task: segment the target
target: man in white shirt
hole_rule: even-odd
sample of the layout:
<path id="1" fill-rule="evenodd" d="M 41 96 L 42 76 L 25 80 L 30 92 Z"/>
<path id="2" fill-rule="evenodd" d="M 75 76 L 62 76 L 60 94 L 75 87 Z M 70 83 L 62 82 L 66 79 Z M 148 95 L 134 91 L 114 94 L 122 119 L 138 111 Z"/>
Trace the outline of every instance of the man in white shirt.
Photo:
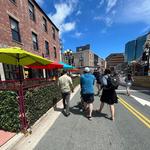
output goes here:
<path id="1" fill-rule="evenodd" d="M 65 70 L 63 70 L 63 74 L 60 78 L 59 76 L 58 82 L 58 86 L 60 87 L 62 95 L 63 102 L 64 112 L 65 110 L 65 115 L 68 116 L 70 115 L 69 106 L 70 108 L 70 98 L 71 90 L 73 93 L 73 85 L 71 77 L 70 78 L 67 74 L 67 71 Z"/>

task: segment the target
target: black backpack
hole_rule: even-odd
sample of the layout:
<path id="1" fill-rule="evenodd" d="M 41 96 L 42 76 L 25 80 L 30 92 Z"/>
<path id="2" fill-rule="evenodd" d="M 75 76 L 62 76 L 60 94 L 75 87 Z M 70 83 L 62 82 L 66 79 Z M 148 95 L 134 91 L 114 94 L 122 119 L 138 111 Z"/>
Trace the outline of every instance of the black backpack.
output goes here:
<path id="1" fill-rule="evenodd" d="M 109 76 L 107 79 L 107 84 L 106 88 L 109 89 L 117 89 L 119 85 L 119 79 L 115 76 Z"/>

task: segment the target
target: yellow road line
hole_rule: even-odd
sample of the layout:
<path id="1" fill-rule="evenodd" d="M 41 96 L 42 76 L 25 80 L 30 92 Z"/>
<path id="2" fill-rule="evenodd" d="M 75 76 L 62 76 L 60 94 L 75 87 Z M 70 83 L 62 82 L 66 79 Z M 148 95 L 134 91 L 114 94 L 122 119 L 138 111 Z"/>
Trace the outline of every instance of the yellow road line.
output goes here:
<path id="1" fill-rule="evenodd" d="M 118 97 L 121 104 L 125 106 L 123 107 L 125 107 L 133 114 L 143 123 L 149 128 L 150 128 L 150 120 L 146 117 L 136 110 L 130 105 L 126 102 L 120 97 Z"/>
<path id="2" fill-rule="evenodd" d="M 150 119 L 149 119 L 142 114 L 134 108 L 128 103 L 123 99 L 120 97 L 118 97 L 119 99 L 123 101 L 127 106 L 128 104 L 128 108 L 129 107 L 140 116 L 150 124 Z"/>

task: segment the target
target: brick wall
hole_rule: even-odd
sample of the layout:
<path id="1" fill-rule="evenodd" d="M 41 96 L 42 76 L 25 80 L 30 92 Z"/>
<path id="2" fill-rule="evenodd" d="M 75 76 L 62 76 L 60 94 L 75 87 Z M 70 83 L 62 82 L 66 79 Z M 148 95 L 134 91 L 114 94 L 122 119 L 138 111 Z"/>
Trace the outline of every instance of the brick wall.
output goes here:
<path id="1" fill-rule="evenodd" d="M 24 48 L 26 50 L 39 55 L 42 56 L 42 53 L 46 54 L 45 53 L 45 40 L 49 42 L 49 46 L 50 54 L 47 58 L 52 60 L 59 61 L 60 59 L 60 51 L 59 36 L 59 32 L 57 28 L 45 17 L 47 21 L 48 32 L 43 31 L 42 18 L 44 16 L 43 12 L 38 8 L 36 3 L 32 0 L 31 2 L 33 3 L 35 10 L 35 16 L 36 20 L 35 22 L 30 19 L 29 15 L 28 4 L 28 0 L 17 0 L 15 4 L 10 1 L 12 0 L 0 0 L 0 44 L 2 48 L 2 45 L 12 46 L 16 46 Z M 19 22 L 19 26 L 21 38 L 21 43 L 19 43 L 12 41 L 10 25 L 9 16 L 11 16 L 11 17 Z M 36 33 L 37 34 L 39 49 L 38 51 L 33 50 L 32 39 L 32 31 Z M 56 40 L 53 39 L 52 34 L 52 27 L 54 27 L 56 32 Z M 54 58 L 54 47 L 56 47 L 57 53 L 57 59 Z"/>

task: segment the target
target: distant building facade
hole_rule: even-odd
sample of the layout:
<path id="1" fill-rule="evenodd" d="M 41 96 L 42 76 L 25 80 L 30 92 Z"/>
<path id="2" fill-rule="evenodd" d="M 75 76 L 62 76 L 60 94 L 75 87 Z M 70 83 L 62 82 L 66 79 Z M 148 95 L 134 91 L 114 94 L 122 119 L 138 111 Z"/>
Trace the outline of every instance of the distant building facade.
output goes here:
<path id="1" fill-rule="evenodd" d="M 86 50 L 90 50 L 90 44 L 86 44 L 88 45 L 81 46 L 76 48 L 76 52 L 78 52 Z"/>
<path id="2" fill-rule="evenodd" d="M 79 67 L 83 67 L 87 66 L 93 68 L 101 67 L 103 63 L 102 61 L 104 60 L 101 58 L 91 50 L 90 45 L 91 44 L 86 44 L 88 45 L 81 46 L 76 48 L 76 51 L 74 59 L 75 62 L 75 66 Z"/>
<path id="3" fill-rule="evenodd" d="M 36 2 L 35 0 L 4 0 L 0 1 L 0 35 L 1 33 L 0 40 L 0 47 L 20 47 L 30 52 L 55 61 L 59 61 L 60 59 L 60 47 L 59 34 L 59 30 L 55 25 L 44 12 Z M 9 79 L 14 79 L 15 77 L 13 73 L 13 70 L 15 70 L 15 66 L 11 65 L 1 64 L 0 67 L 1 72 L 0 73 L 4 73 L 4 75 L 1 74 L 2 78 L 2 80 Z"/>
<path id="4" fill-rule="evenodd" d="M 78 68 L 82 68 L 87 66 L 91 68 L 101 68 L 102 72 L 104 71 L 105 67 L 105 60 L 101 58 L 91 50 L 90 45 L 91 44 L 87 44 L 87 45 L 76 47 L 76 52 L 73 52 L 71 56 L 70 57 L 71 60 L 73 60 L 71 65 L 73 65 Z M 64 53 L 62 53 L 62 60 L 67 63 L 69 62 L 67 58 L 66 58 Z"/>
<path id="5" fill-rule="evenodd" d="M 73 54 L 74 56 L 74 65 L 77 67 L 83 67 L 87 66 L 90 67 L 94 67 L 94 53 L 90 50 L 83 50 L 85 51 L 80 51 Z"/>
<path id="6" fill-rule="evenodd" d="M 114 71 L 117 65 L 123 63 L 124 61 L 124 57 L 123 53 L 114 53 L 110 54 L 110 55 L 106 57 L 107 67 L 108 68 L 109 68 L 113 71 Z"/>

